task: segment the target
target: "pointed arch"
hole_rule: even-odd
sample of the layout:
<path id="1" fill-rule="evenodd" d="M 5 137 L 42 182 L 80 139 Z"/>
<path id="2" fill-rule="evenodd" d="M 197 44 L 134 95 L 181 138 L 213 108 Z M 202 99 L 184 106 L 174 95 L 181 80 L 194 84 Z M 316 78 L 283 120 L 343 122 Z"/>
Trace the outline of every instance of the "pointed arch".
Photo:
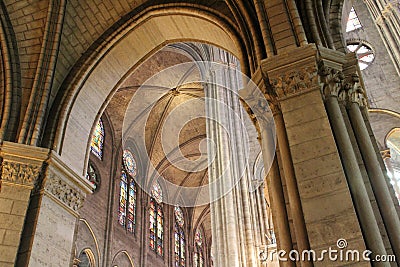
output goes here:
<path id="1" fill-rule="evenodd" d="M 15 33 L 11 22 L 9 16 L 5 3 L 1 0 L 0 5 L 0 56 L 3 80 L 4 87 L 4 91 L 1 95 L 1 110 L 0 114 L 1 118 L 0 122 L 0 140 L 13 141 L 17 139 L 17 131 L 20 117 L 21 101 L 22 92 L 21 83 L 21 73 L 18 48 L 16 41 Z"/>
<path id="2" fill-rule="evenodd" d="M 215 45 L 233 53 L 240 59 L 243 72 L 249 74 L 248 58 L 243 45 L 243 40 L 236 25 L 232 24 L 229 19 L 218 13 L 196 7 L 185 6 L 181 7 L 167 5 L 158 10 L 154 8 L 136 13 L 120 22 L 116 23 L 117 30 L 105 33 L 95 44 L 100 47 L 88 51 L 68 76 L 61 87 L 50 112 L 53 116 L 48 123 L 45 133 L 44 142 L 52 147 L 60 154 L 63 161 L 74 171 L 80 174 L 84 174 L 90 146 L 90 137 L 94 130 L 90 126 L 90 122 L 98 120 L 118 87 L 130 73 L 134 71 L 142 60 L 147 58 L 166 44 L 185 41 L 196 41 Z M 75 139 L 78 131 L 83 138 Z M 97 95 L 91 94 L 95 89 Z M 151 32 L 156 34 L 149 36 Z M 84 117 L 80 116 L 84 112 Z"/>

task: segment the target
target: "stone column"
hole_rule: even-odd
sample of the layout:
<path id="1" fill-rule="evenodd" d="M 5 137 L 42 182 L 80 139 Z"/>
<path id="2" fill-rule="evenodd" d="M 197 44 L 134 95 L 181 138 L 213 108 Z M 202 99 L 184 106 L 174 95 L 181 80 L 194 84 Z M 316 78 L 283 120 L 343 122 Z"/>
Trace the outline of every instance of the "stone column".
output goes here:
<path id="1" fill-rule="evenodd" d="M 237 93 L 239 85 L 239 73 L 233 68 L 238 66 L 236 60 L 226 52 L 217 49 L 212 52 L 214 62 L 224 62 L 224 65 L 214 66 L 210 71 L 210 78 L 211 84 L 205 88 L 206 94 L 207 136 L 215 145 L 208 143 L 208 153 L 215 156 L 215 159 L 209 157 L 209 175 L 210 183 L 216 182 L 210 189 L 210 195 L 219 199 L 211 203 L 211 213 L 213 229 L 213 248 L 215 252 L 215 266 L 235 266 L 239 267 L 258 266 L 258 262 L 255 247 L 255 227 L 251 217 L 256 208 L 251 205 L 255 202 L 255 196 L 248 191 L 249 185 L 249 167 L 246 163 L 246 144 L 244 138 L 244 130 L 240 120 L 243 119 L 239 99 Z"/>
<path id="2" fill-rule="evenodd" d="M 274 224 L 274 228 L 277 241 L 277 245 L 279 250 L 283 250 L 289 253 L 293 249 L 286 207 L 282 186 L 279 171 L 279 167 L 275 158 L 266 179 L 269 191 L 271 207 L 272 211 L 272 217 Z M 280 262 L 281 266 L 295 266 L 294 262 L 290 261 L 283 261 L 285 262 Z"/>
<path id="3" fill-rule="evenodd" d="M 93 189 L 90 183 L 83 177 L 76 174 L 63 163 L 57 154 L 51 152 L 48 158 L 45 162 L 45 169 L 42 176 L 38 181 L 33 189 L 23 231 L 17 259 L 17 266 L 67 266 L 71 265 L 73 258 L 73 249 L 75 228 L 79 214 L 78 211 L 82 205 L 85 197 Z"/>
<path id="4" fill-rule="evenodd" d="M 347 160 L 343 160 L 343 166 L 347 175 L 348 184 L 352 195 L 356 211 L 359 217 L 361 227 L 364 232 L 364 238 L 368 248 L 373 251 L 374 255 L 383 255 L 386 253 L 384 244 L 373 210 L 364 182 L 363 177 L 358 165 L 356 156 L 346 126 L 339 103 L 338 98 L 345 98 L 346 93 L 343 89 L 342 82 L 344 78 L 343 73 L 337 69 L 328 67 L 322 64 L 319 71 L 323 82 L 323 91 L 325 98 L 326 107 L 337 142 L 338 147 L 342 157 Z M 383 263 L 382 266 L 388 265 Z"/>
<path id="5" fill-rule="evenodd" d="M 8 142 L 4 142 L 1 146 L 0 154 L 1 160 L 1 169 L 0 208 L 0 266 L 15 266 L 17 254 L 24 225 L 25 218 L 28 208 L 31 192 L 42 171 L 42 165 L 48 156 L 49 150 L 45 149 L 22 145 Z"/>
<path id="6" fill-rule="evenodd" d="M 383 172 L 369 134 L 361 109 L 366 107 L 366 101 L 364 92 L 359 83 L 359 79 L 357 75 L 353 74 L 351 85 L 349 92 L 349 98 L 348 111 L 350 119 L 363 159 L 379 209 L 382 216 L 387 233 L 394 253 L 399 260 L 400 257 L 400 221 L 386 181 L 386 177 Z"/>
<path id="7" fill-rule="evenodd" d="M 347 249 L 365 250 L 365 245 L 361 229 L 347 181 L 342 162 L 321 93 L 320 78 L 318 74 L 318 61 L 322 59 L 329 63 L 337 61 L 344 54 L 324 48 L 317 48 L 311 44 L 306 46 L 295 49 L 284 54 L 268 58 L 262 62 L 262 70 L 271 85 L 266 94 L 277 101 L 281 108 L 283 120 L 287 135 L 287 141 L 293 166 L 295 183 L 298 191 L 310 248 L 318 254 L 325 249 L 337 249 L 337 241 L 344 238 L 347 242 Z M 326 266 L 333 263 L 327 259 L 314 262 L 314 266 Z M 364 262 L 357 265 L 363 266 Z"/>
<path id="8" fill-rule="evenodd" d="M 284 180 L 285 180 L 288 193 L 288 200 L 290 204 L 290 208 L 293 221 L 293 228 L 294 228 L 297 245 L 297 249 L 300 251 L 308 250 L 309 248 L 307 232 L 305 225 L 300 199 L 293 167 L 293 164 L 289 149 L 288 141 L 284 122 L 282 114 L 280 110 L 275 112 L 274 119 L 277 130 L 277 134 L 278 146 L 280 152 L 280 156 L 282 160 L 282 166 L 284 174 Z M 302 266 L 310 266 L 309 262 L 306 261 L 301 263 Z"/>

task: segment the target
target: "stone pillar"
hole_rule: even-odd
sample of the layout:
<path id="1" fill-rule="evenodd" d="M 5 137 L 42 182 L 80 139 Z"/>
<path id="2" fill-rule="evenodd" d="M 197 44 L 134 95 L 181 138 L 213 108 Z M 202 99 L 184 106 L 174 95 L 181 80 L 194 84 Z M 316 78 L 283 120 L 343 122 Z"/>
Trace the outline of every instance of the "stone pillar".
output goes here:
<path id="1" fill-rule="evenodd" d="M 286 251 L 289 253 L 293 248 L 291 238 L 289 223 L 283 191 L 280 177 L 279 172 L 279 167 L 275 158 L 266 179 L 267 181 L 268 193 L 269 193 L 272 212 L 272 217 L 274 224 L 275 235 L 276 235 L 278 249 Z M 294 262 L 290 261 L 285 261 L 280 263 L 282 267 L 283 266 L 295 266 Z"/>
<path id="2" fill-rule="evenodd" d="M 18 249 L 20 244 L 20 240 L 29 203 L 31 192 L 42 170 L 42 166 L 48 155 L 49 151 L 46 149 L 32 147 L 8 142 L 4 142 L 1 146 L 0 154 L 1 160 L 1 169 L 0 208 L 0 266 L 15 266 Z"/>
<path id="3" fill-rule="evenodd" d="M 54 152 L 51 152 L 48 158 L 45 162 L 45 169 L 42 176 L 38 181 L 33 189 L 23 231 L 17 259 L 17 266 L 70 266 L 73 260 L 73 249 L 75 228 L 79 214 L 78 211 L 82 205 L 86 194 L 91 192 L 92 188 L 91 184 L 83 177 L 76 174 L 64 164 Z"/>
<path id="4" fill-rule="evenodd" d="M 352 195 L 355 208 L 359 218 L 361 227 L 364 232 L 364 237 L 368 248 L 373 251 L 374 255 L 384 255 L 386 251 L 382 237 L 373 210 L 362 175 L 357 160 L 356 155 L 351 142 L 338 100 L 340 98 L 342 103 L 346 98 L 346 94 L 342 84 L 344 76 L 339 65 L 335 68 L 326 66 L 321 62 L 319 71 L 323 82 L 323 90 L 326 107 L 342 158 L 347 159 L 343 161 L 343 166 L 347 175 L 348 184 Z M 388 263 L 382 263 L 383 267 Z"/>
<path id="5" fill-rule="evenodd" d="M 348 111 L 350 119 L 362 156 L 372 187 L 379 209 L 383 219 L 384 223 L 393 251 L 397 258 L 400 258 L 400 219 L 397 213 L 386 179 L 386 177 L 383 172 L 368 131 L 361 109 L 365 109 L 366 105 L 365 93 L 359 82 L 359 77 L 354 73 L 349 84 L 351 84 L 348 93 Z"/>
<path id="6" fill-rule="evenodd" d="M 281 55 L 275 56 L 262 61 L 262 70 L 269 82 L 270 87 L 266 93 L 270 97 L 275 99 L 280 105 L 287 136 L 287 141 L 293 165 L 295 184 L 298 191 L 310 248 L 318 253 L 325 249 L 337 249 L 337 241 L 344 238 L 347 242 L 347 249 L 365 250 L 365 244 L 341 160 L 321 92 L 320 79 L 318 75 L 318 61 L 324 59 L 328 64 L 336 61 L 344 54 L 323 48 L 316 49 L 315 45 L 307 45 Z M 315 266 L 325 266 L 333 263 L 326 260 L 313 262 Z M 365 266 L 362 262 L 357 266 Z"/>
<path id="7" fill-rule="evenodd" d="M 252 219 L 256 208 L 252 204 L 256 203 L 255 195 L 249 192 L 249 167 L 246 160 L 246 144 L 244 138 L 244 130 L 241 121 L 243 115 L 237 93 L 239 85 L 239 73 L 233 68 L 238 66 L 236 60 L 226 52 L 217 49 L 212 53 L 214 62 L 224 62 L 224 65 L 214 66 L 210 71 L 210 78 L 211 84 L 205 88 L 206 93 L 207 137 L 213 141 L 208 143 L 208 153 L 216 158 L 209 157 L 209 175 L 210 183 L 216 183 L 210 186 L 210 193 L 215 201 L 211 203 L 211 214 L 213 229 L 213 245 L 216 266 L 235 266 L 239 267 L 258 266 L 258 262 L 255 247 L 255 225 Z"/>
<path id="8" fill-rule="evenodd" d="M 309 246 L 307 232 L 305 225 L 300 199 L 295 177 L 291 155 L 289 149 L 287 135 L 283 118 L 281 111 L 275 112 L 274 119 L 277 130 L 277 134 L 278 146 L 280 154 L 284 175 L 283 175 L 288 193 L 288 200 L 290 204 L 290 210 L 293 220 L 293 226 L 296 238 L 297 248 L 300 251 L 308 250 Z M 306 261 L 301 263 L 302 266 L 310 266 L 309 262 Z"/>

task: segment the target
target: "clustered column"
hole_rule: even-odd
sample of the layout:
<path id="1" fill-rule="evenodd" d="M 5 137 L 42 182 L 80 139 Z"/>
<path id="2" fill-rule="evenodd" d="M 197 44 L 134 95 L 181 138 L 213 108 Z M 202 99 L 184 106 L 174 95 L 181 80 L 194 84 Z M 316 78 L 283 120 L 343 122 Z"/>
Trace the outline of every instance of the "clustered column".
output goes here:
<path id="1" fill-rule="evenodd" d="M 357 141 L 368 175 L 382 217 L 384 222 L 393 251 L 398 258 L 400 258 L 400 220 L 388 187 L 387 178 L 382 169 L 379 160 L 380 153 L 376 151 L 369 134 L 363 114 L 366 108 L 366 102 L 365 93 L 359 82 L 359 78 L 356 72 L 355 65 L 348 67 L 351 76 L 350 83 L 347 83 L 348 95 L 348 102 L 347 107 L 349 116 Z M 353 71 L 350 70 L 353 66 Z"/>
<path id="2" fill-rule="evenodd" d="M 322 89 L 325 100 L 325 104 L 332 127 L 341 156 L 348 183 L 355 207 L 357 213 L 359 218 L 361 227 L 363 231 L 367 247 L 375 253 L 373 254 L 385 255 L 386 251 L 378 226 L 368 194 L 364 183 L 362 174 L 359 168 L 355 154 L 341 109 L 340 105 L 344 105 L 346 98 L 346 91 L 342 90 L 342 83 L 344 76 L 341 71 L 333 68 L 326 67 L 321 61 L 319 68 L 319 73 L 322 79 L 323 85 Z M 382 263 L 382 266 L 391 266 L 388 264 Z"/>
<path id="3" fill-rule="evenodd" d="M 323 92 L 325 96 L 325 103 L 343 160 L 343 164 L 346 172 L 349 185 L 364 234 L 364 236 L 367 246 L 376 255 L 385 255 L 389 253 L 385 250 L 384 242 L 371 203 L 371 198 L 368 194 L 364 184 L 367 179 L 371 185 L 373 193 L 373 198 L 375 198 L 386 229 L 392 250 L 398 259 L 400 255 L 400 221 L 388 185 L 388 181 L 380 162 L 380 153 L 376 150 L 368 130 L 367 107 L 367 103 L 364 90 L 361 85 L 357 63 L 353 55 L 349 54 L 346 58 L 346 62 L 343 66 L 343 72 L 337 69 L 326 67 L 321 60 L 320 69 L 320 74 L 323 79 Z M 365 180 L 361 171 L 356 159 L 356 153 L 360 153 L 368 177 Z M 353 134 L 357 143 L 351 143 L 349 134 Z M 346 126 L 345 119 L 345 117 L 349 122 Z M 380 263 L 383 267 L 386 263 Z"/>
<path id="4" fill-rule="evenodd" d="M 249 192 L 250 171 L 247 163 L 245 132 L 241 107 L 237 93 L 240 85 L 240 73 L 234 68 L 238 68 L 238 61 L 228 54 L 216 48 L 212 53 L 214 62 L 224 62 L 210 69 L 209 84 L 205 89 L 206 95 L 207 135 L 210 141 L 208 147 L 209 155 L 214 155 L 215 158 L 209 157 L 209 170 L 210 194 L 213 199 L 218 199 L 211 203 L 213 245 L 215 266 L 235 266 L 240 267 L 259 266 L 256 250 L 256 241 L 262 238 L 261 227 L 257 227 L 257 223 L 264 223 L 264 216 L 258 216 L 259 204 L 255 192 Z M 259 222 L 253 220 L 257 218 Z"/>

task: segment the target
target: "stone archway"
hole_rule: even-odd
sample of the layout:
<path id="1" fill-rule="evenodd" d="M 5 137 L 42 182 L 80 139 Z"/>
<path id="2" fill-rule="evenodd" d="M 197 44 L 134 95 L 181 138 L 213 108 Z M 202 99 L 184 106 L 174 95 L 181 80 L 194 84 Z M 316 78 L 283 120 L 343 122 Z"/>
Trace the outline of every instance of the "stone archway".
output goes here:
<path id="1" fill-rule="evenodd" d="M 97 120 L 115 91 L 115 89 L 123 80 L 143 59 L 148 57 L 156 50 L 168 43 L 191 40 L 214 44 L 238 56 L 243 61 L 244 57 L 240 45 L 240 41 L 233 30 L 215 23 L 210 16 L 196 14 L 183 10 L 177 12 L 173 10 L 165 10 L 158 12 L 151 12 L 130 25 L 100 53 L 96 55 L 99 59 L 91 65 L 89 69 L 69 87 L 69 97 L 63 105 L 63 113 L 59 121 L 53 149 L 61 155 L 61 159 L 74 171 L 80 175 L 84 175 L 86 167 L 84 163 L 87 162 L 89 142 L 92 130 L 92 123 Z"/>

